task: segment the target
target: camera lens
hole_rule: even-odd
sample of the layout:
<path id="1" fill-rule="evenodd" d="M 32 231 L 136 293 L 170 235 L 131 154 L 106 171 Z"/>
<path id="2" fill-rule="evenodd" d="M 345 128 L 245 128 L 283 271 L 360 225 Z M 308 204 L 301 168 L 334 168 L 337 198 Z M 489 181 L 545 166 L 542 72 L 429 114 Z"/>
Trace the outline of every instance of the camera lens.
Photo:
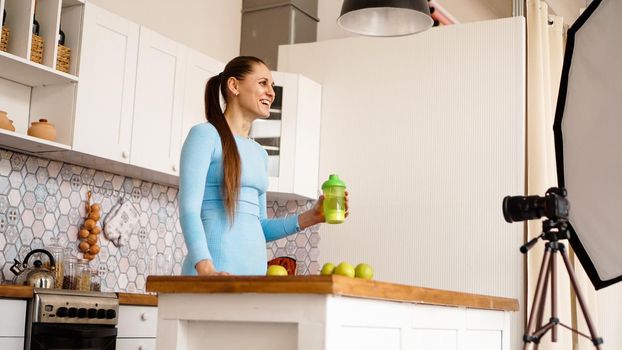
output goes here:
<path id="1" fill-rule="evenodd" d="M 535 219 L 542 217 L 545 211 L 545 198 L 537 196 L 506 196 L 503 201 L 503 212 L 506 222 L 510 223 L 520 221 Z"/>

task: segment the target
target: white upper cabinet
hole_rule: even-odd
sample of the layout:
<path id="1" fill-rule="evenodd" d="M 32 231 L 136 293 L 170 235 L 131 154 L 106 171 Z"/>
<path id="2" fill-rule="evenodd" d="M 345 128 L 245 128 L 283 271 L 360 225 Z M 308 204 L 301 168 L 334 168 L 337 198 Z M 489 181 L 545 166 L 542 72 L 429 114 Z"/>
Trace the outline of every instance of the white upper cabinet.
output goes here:
<path id="1" fill-rule="evenodd" d="M 74 127 L 73 150 L 125 163 L 129 162 L 132 128 L 139 36 L 139 25 L 90 4 L 85 4 L 80 65 L 80 75 L 83 79 L 78 86 Z"/>
<path id="2" fill-rule="evenodd" d="M 182 122 L 184 77 L 186 48 L 178 43 L 162 36 L 142 26 L 140 36 L 134 108 L 130 163 L 142 167 L 175 175 L 178 174 L 178 160 L 179 156 Z"/>
<path id="3" fill-rule="evenodd" d="M 315 82 L 301 75 L 279 72 L 272 72 L 275 83 L 276 98 L 272 106 L 270 118 L 255 120 L 251 130 L 251 137 L 265 148 L 269 156 L 269 199 L 290 198 L 317 198 L 318 190 L 319 147 L 320 137 L 321 86 Z"/>
<path id="4" fill-rule="evenodd" d="M 206 84 L 209 78 L 220 73 L 225 68 L 223 63 L 192 49 L 187 49 L 186 63 L 184 97 L 182 126 L 180 144 L 182 144 L 191 128 L 197 124 L 206 122 L 204 97 Z"/>
<path id="5" fill-rule="evenodd" d="M 78 90 L 73 149 L 80 152 L 177 177 L 181 144 L 192 125 L 205 121 L 203 94 L 207 80 L 222 70 L 224 64 L 186 47 L 147 28 L 135 24 L 95 6 L 87 4 L 85 9 L 83 42 L 80 73 L 84 80 L 80 82 Z M 171 184 L 172 177 L 166 179 L 167 184 Z"/>

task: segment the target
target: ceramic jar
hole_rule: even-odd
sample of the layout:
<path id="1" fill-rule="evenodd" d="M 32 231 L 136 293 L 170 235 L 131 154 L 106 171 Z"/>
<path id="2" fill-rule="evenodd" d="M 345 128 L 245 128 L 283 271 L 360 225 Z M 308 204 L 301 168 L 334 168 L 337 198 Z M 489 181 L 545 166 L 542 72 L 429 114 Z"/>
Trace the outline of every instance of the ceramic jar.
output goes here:
<path id="1" fill-rule="evenodd" d="M 3 111 L 0 111 L 0 129 L 3 129 L 11 131 L 15 131 L 15 128 L 13 124 L 12 120 L 9 119 L 8 116 L 7 112 Z"/>
<path id="2" fill-rule="evenodd" d="M 56 131 L 55 126 L 47 121 L 47 119 L 39 119 L 39 122 L 32 122 L 30 127 L 27 132 L 28 135 L 44 139 L 51 141 L 56 141 Z"/>

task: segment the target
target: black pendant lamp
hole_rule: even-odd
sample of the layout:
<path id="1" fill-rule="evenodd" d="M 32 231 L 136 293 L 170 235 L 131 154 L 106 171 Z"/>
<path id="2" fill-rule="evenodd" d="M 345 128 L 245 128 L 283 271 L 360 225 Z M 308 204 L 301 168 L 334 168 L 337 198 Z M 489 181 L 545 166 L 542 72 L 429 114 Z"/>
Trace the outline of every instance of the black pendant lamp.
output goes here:
<path id="1" fill-rule="evenodd" d="M 340 16 L 336 22 L 344 29 L 358 34 L 370 36 L 401 36 L 413 34 L 429 29 L 433 24 L 427 0 L 344 0 Z"/>

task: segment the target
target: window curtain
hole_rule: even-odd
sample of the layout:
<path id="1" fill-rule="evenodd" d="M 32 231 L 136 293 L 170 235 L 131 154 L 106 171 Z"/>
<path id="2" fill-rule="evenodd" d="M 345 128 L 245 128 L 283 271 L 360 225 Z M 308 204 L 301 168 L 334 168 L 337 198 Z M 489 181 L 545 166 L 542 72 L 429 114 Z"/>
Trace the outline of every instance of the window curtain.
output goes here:
<path id="1" fill-rule="evenodd" d="M 553 126 L 564 52 L 564 25 L 562 17 L 548 15 L 548 6 L 545 2 L 537 0 L 527 0 L 526 5 L 527 39 L 527 90 L 527 190 L 529 195 L 538 195 L 543 196 L 547 189 L 557 185 Z M 557 281 L 558 295 L 557 299 L 558 315 L 561 323 L 585 333 L 589 334 L 583 315 L 573 292 L 561 257 L 557 257 Z M 578 336 L 569 330 L 558 325 L 558 339 L 556 343 L 551 342 L 551 331 L 547 332 L 537 348 L 543 350 L 571 349 L 575 350 L 594 349 L 589 340 Z M 541 241 L 527 253 L 527 298 L 526 323 L 531 312 L 532 304 L 544 250 L 544 243 Z M 598 331 L 596 301 L 596 294 L 587 276 L 572 253 L 567 240 L 565 244 L 575 268 L 581 290 L 587 302 L 589 311 Z M 538 236 L 542 231 L 542 224 L 540 220 L 532 220 L 527 223 L 527 231 L 528 239 Z M 544 312 L 543 323 L 547 323 L 551 316 L 550 305 L 550 287 L 545 295 L 546 303 Z"/>

